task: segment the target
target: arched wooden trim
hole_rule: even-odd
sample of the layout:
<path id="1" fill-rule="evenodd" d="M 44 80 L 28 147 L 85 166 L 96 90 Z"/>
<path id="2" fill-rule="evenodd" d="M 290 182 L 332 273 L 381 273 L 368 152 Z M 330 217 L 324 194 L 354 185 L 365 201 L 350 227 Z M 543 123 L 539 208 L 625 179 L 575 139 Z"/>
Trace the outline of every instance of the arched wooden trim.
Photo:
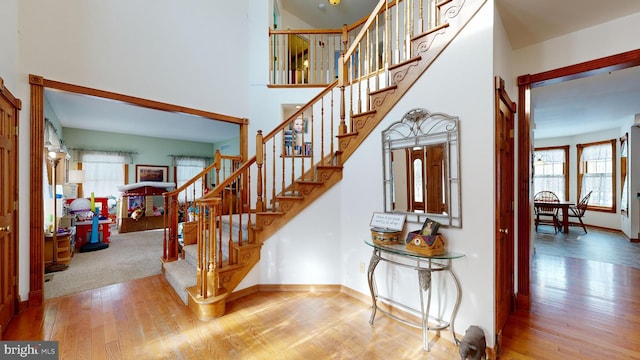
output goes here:
<path id="1" fill-rule="evenodd" d="M 531 305 L 530 289 L 531 241 L 531 196 L 530 192 L 531 176 L 532 137 L 530 112 L 531 108 L 530 92 L 532 88 L 581 78 L 640 65 L 640 48 L 626 52 L 547 71 L 531 75 L 527 74 L 518 77 L 520 111 L 518 113 L 518 205 L 518 289 L 517 304 L 519 309 L 528 310 Z"/>
<path id="2" fill-rule="evenodd" d="M 247 157 L 247 138 L 249 122 L 247 118 L 241 118 L 174 105 L 86 87 L 46 79 L 41 76 L 30 74 L 29 79 L 31 90 L 30 137 L 31 144 L 30 151 L 30 255 L 30 276 L 29 305 L 37 305 L 42 303 L 44 298 L 44 218 L 42 184 L 43 174 L 42 167 L 42 150 L 44 146 L 44 92 L 45 88 L 114 100 L 163 111 L 179 112 L 198 116 L 217 121 L 221 121 L 239 125 L 240 147 L 241 155 L 244 151 L 243 162 Z"/>

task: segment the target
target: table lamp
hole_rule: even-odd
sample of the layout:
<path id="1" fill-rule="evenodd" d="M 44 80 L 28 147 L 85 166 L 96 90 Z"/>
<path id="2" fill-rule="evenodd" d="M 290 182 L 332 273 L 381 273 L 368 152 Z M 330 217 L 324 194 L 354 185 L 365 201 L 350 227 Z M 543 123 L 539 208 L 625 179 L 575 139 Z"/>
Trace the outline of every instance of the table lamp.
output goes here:
<path id="1" fill-rule="evenodd" d="M 78 198 L 83 196 L 80 192 L 80 186 L 85 180 L 85 174 L 84 170 L 69 170 L 68 177 L 68 181 L 66 185 L 68 186 L 72 195 L 68 198 Z"/>

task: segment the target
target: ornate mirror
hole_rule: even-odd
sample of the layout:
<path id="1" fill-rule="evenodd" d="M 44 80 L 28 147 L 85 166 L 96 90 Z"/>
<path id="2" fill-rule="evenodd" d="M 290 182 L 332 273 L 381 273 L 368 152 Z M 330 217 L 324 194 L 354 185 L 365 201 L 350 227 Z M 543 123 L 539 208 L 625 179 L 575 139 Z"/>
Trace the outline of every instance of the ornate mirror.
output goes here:
<path id="1" fill-rule="evenodd" d="M 440 113 L 433 114 L 426 110 L 417 108 L 406 113 L 400 121 L 394 123 L 382 132 L 383 155 L 384 207 L 385 212 L 401 213 L 407 215 L 407 221 L 422 223 L 427 217 L 448 226 L 461 227 L 461 209 L 459 149 L 459 135 L 458 118 Z"/>

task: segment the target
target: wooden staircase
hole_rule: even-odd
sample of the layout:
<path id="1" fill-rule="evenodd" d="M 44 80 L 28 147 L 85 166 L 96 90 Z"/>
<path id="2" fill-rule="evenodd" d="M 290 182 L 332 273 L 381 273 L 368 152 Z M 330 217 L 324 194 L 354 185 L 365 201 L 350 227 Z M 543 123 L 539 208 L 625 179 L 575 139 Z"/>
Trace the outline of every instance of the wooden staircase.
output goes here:
<path id="1" fill-rule="evenodd" d="M 375 19 L 389 11 L 389 4 L 381 0 L 362 28 L 356 40 L 340 59 L 343 65 L 338 80 L 331 84 L 301 109 L 265 136 L 259 131 L 256 140 L 256 156 L 248 160 L 202 198 L 177 200 L 181 194 L 189 193 L 198 176 L 174 192 L 165 194 L 165 219 L 167 226 L 165 233 L 164 270 L 167 278 L 174 276 L 171 272 L 186 271 L 172 262 L 187 262 L 178 256 L 178 239 L 177 224 L 181 207 L 197 205 L 199 210 L 197 254 L 188 274 L 196 278 L 186 282 L 186 298 L 182 287 L 175 290 L 187 300 L 188 305 L 202 321 L 224 315 L 226 299 L 260 259 L 260 251 L 263 243 L 299 213 L 341 180 L 343 167 L 346 161 L 377 126 L 484 4 L 486 0 L 446 0 L 437 4 L 437 25 L 410 38 L 410 46 L 405 59 L 389 65 L 383 75 L 386 79 L 377 86 L 381 72 L 377 69 L 355 79 L 347 79 L 346 74 L 353 74 L 351 57 L 359 46 L 371 29 L 377 29 Z M 313 150 L 309 156 L 283 156 L 282 146 L 287 127 L 293 120 L 300 117 L 309 118 L 311 131 L 309 145 Z M 237 191 L 236 201 L 232 202 L 224 192 L 231 187 Z M 236 204 L 229 214 L 224 214 L 222 210 L 224 202 Z M 422 2 L 405 1 L 394 5 L 421 6 Z M 357 97 L 365 83 L 368 90 L 362 99 Z M 207 168 L 200 177 L 212 170 Z M 339 123 L 334 122 L 334 117 L 340 119 Z"/>

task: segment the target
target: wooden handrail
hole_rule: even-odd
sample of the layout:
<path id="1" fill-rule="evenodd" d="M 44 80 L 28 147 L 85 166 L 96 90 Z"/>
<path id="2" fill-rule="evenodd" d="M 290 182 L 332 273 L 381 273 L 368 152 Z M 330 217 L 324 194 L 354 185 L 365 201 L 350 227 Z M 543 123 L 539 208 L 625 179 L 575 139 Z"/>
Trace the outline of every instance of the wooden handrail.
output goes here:
<path id="1" fill-rule="evenodd" d="M 307 103 L 264 135 L 261 129 L 257 131 L 255 155 L 240 164 L 232 165 L 233 171 L 222 179 L 216 179 L 216 184 L 198 199 L 191 199 L 198 206 L 199 242 L 198 258 L 199 263 L 198 292 L 201 297 L 219 296 L 232 288 L 221 288 L 221 278 L 216 270 L 230 271 L 243 261 L 248 263 L 245 250 L 258 248 L 274 229 L 271 225 L 288 219 L 277 220 L 296 207 L 303 208 L 314 195 L 308 195 L 313 187 L 334 184 L 340 179 L 334 175 L 353 151 L 354 146 L 348 144 L 360 130 L 366 137 L 385 113 L 374 118 L 372 114 L 381 109 L 372 110 L 369 100 L 370 94 L 389 86 L 388 71 L 391 59 L 387 57 L 384 68 L 380 68 L 381 51 L 397 53 L 395 64 L 407 61 L 402 56 L 410 53 L 410 37 L 423 25 L 408 21 L 393 34 L 389 34 L 387 22 L 396 24 L 405 16 L 422 15 L 423 1 L 433 5 L 435 0 L 395 1 L 389 4 L 384 0 L 379 0 L 373 11 L 362 24 L 350 28 L 345 25 L 340 31 L 312 30 L 269 30 L 270 35 L 328 34 L 341 35 L 343 50 L 340 58 L 338 79 L 334 79 Z M 169 212 L 177 213 L 177 196 L 216 167 L 212 164 L 193 179 L 167 195 Z M 305 130 L 297 132 L 292 123 L 297 119 L 305 120 Z M 387 11 L 391 6 L 398 6 L 392 20 Z M 358 29 L 349 46 L 349 29 Z M 216 151 L 214 164 L 220 164 L 223 155 Z M 235 204 L 228 197 L 229 191 L 237 196 Z M 169 221 L 177 223 L 178 215 L 172 215 Z M 238 161 L 238 157 L 225 157 L 230 162 Z M 370 120 L 369 128 L 363 130 L 364 122 Z M 411 7 L 405 10 L 400 11 L 399 4 Z M 177 236 L 171 227 L 170 236 Z M 166 247 L 175 246 L 170 240 Z M 385 19 L 377 18 L 384 13 Z M 303 199 L 306 203 L 295 203 Z M 225 260 L 223 249 L 228 255 Z M 207 239 L 202 245 L 200 239 Z M 385 31 L 382 35 L 375 31 Z M 172 260 L 165 256 L 165 261 Z"/>
<path id="2" fill-rule="evenodd" d="M 367 31 L 371 26 L 378 15 L 378 14 L 382 12 L 382 7 L 386 4 L 386 0 L 380 0 L 376 6 L 373 11 L 369 16 L 360 31 L 356 36 L 351 45 L 344 55 L 344 59 L 349 59 L 353 54 L 353 53 L 364 37 Z"/>

